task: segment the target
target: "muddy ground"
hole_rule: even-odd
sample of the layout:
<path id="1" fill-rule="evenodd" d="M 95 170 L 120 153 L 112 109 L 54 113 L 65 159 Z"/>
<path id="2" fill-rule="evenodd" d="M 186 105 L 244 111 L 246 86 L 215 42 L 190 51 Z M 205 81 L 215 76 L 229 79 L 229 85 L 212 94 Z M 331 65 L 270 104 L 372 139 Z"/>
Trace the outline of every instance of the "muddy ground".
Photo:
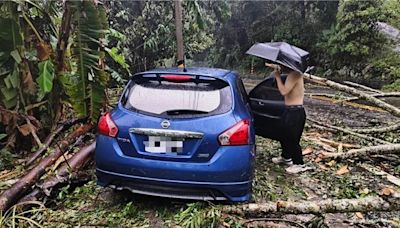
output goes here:
<path id="1" fill-rule="evenodd" d="M 54 192 L 51 197 L 46 199 L 47 210 L 41 219 L 46 227 L 207 227 L 299 227 L 303 226 L 314 227 L 400 227 L 400 212 L 368 213 L 327 214 L 318 216 L 312 215 L 270 215 L 273 221 L 259 222 L 248 222 L 245 218 L 221 213 L 220 208 L 223 204 L 212 202 L 202 202 L 178 200 L 138 195 L 125 191 L 114 191 L 113 189 L 97 187 L 93 164 L 87 171 L 93 176 L 89 182 L 72 184 Z M 308 153 L 305 157 L 307 164 L 314 169 L 298 175 L 289 175 L 284 172 L 284 168 L 270 162 L 271 157 L 279 155 L 280 151 L 279 143 L 268 139 L 257 137 L 257 152 L 253 202 L 259 202 L 283 200 L 319 200 L 329 198 L 341 199 L 346 198 L 358 198 L 374 195 L 379 195 L 384 188 L 391 188 L 399 192 L 399 187 L 394 185 L 383 177 L 370 173 L 359 165 L 364 164 L 370 164 L 396 176 L 400 177 L 400 158 L 394 154 L 388 157 L 366 157 L 359 159 L 340 161 L 320 161 L 318 155 L 325 151 L 336 151 L 340 149 L 317 141 L 321 138 L 349 144 L 370 145 L 370 142 L 342 134 L 334 134 L 317 130 L 307 125 L 301 145 Z M 370 127 L 392 123 L 397 120 L 386 112 L 374 111 L 347 106 L 329 101 L 306 97 L 305 104 L 308 116 L 332 125 L 354 127 Z M 392 142 L 399 142 L 399 131 L 375 136 Z M 307 92 L 314 92 L 335 93 L 333 91 L 307 85 Z M 258 80 L 246 80 L 245 84 L 250 89 Z"/>

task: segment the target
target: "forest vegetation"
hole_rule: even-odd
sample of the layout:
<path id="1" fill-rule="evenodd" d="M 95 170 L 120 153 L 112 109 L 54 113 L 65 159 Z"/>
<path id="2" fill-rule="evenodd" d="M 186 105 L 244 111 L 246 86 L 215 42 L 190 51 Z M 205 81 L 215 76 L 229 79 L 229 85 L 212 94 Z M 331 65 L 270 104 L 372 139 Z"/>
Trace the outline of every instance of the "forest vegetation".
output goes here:
<path id="1" fill-rule="evenodd" d="M 263 204 L 261 209 L 217 206 L 200 203 L 182 203 L 170 206 L 166 200 L 146 206 L 146 199 L 127 203 L 125 194 L 112 199 L 125 204 L 119 205 L 103 201 L 97 209 L 97 198 L 90 193 L 103 194 L 96 185 L 93 173 L 71 172 L 86 167 L 94 170 L 91 158 L 94 147 L 95 126 L 100 115 L 113 107 L 126 83 L 133 74 L 158 67 L 176 66 L 176 45 L 173 1 L 109 1 L 87 0 L 83 1 L 9 0 L 0 3 L 0 227 L 15 224 L 30 226 L 58 226 L 57 218 L 67 221 L 62 225 L 69 226 L 92 224 L 99 217 L 98 226 L 146 226 L 162 221 L 165 226 L 198 227 L 240 227 L 253 221 L 243 219 L 248 215 L 266 216 L 268 205 Z M 249 88 L 267 74 L 263 60 L 244 54 L 256 42 L 285 41 L 311 52 L 309 65 L 315 66 L 314 74 L 306 75 L 310 81 L 325 87 L 313 95 L 319 99 L 310 113 L 323 113 L 317 106 L 331 110 L 345 106 L 361 116 L 367 112 L 359 121 L 367 124 L 348 126 L 343 122 L 308 119 L 308 133 L 301 144 L 331 153 L 324 156 L 314 153 L 311 160 L 317 163 L 316 167 L 330 173 L 320 172 L 307 179 L 330 182 L 343 187 L 327 187 L 334 195 L 322 193 L 318 196 L 337 200 L 367 198 L 366 205 L 382 206 L 379 210 L 398 211 L 377 222 L 400 227 L 398 194 L 400 183 L 397 177 L 400 173 L 399 150 L 399 101 L 389 102 L 385 97 L 400 98 L 400 0 L 282 1 L 199 1 L 183 0 L 183 34 L 186 66 L 202 66 L 232 69 L 239 72 Z M 307 190 L 300 189 L 301 184 L 292 179 L 283 181 L 281 171 L 267 163 L 272 151 L 278 151 L 275 143 L 258 138 L 260 152 L 255 180 L 255 203 L 268 203 L 275 200 L 306 200 Z M 348 174 L 360 154 L 379 154 L 390 164 L 381 169 L 395 178 L 396 186 L 372 190 L 364 179 L 357 186 Z M 324 214 L 330 207 L 312 204 L 305 213 L 317 215 L 300 226 L 324 227 Z M 396 201 L 380 201 L 376 195 L 384 197 L 396 195 Z M 261 172 L 273 172 L 276 178 L 260 176 Z M 341 212 L 363 212 L 364 208 L 346 209 Z M 77 214 L 76 209 L 87 208 L 86 215 Z M 377 164 L 377 160 L 365 162 L 369 167 Z M 313 211 L 311 206 L 320 208 L 323 213 Z M 363 174 L 358 166 L 351 171 Z M 369 218 L 375 221 L 380 217 L 373 214 Z M 340 120 L 347 110 L 335 117 Z M 88 197 L 79 205 L 77 199 Z M 19 202 L 23 205 L 17 209 L 14 205 Z M 344 155 L 343 150 L 350 150 L 349 155 Z M 276 195 L 283 190 L 289 194 Z M 368 123 L 368 117 L 377 121 Z M 23 176 L 30 171 L 35 174 Z M 58 175 L 64 179 L 53 178 Z"/>

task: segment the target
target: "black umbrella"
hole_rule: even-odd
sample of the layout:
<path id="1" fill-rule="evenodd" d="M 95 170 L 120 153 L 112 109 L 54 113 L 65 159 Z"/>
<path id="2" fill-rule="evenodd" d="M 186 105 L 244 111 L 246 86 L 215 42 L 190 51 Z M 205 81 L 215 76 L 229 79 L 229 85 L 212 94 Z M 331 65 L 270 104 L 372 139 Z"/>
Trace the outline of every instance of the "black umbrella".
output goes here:
<path id="1" fill-rule="evenodd" d="M 299 72 L 303 73 L 307 71 L 308 65 L 309 53 L 306 51 L 295 46 L 289 44 L 285 42 L 270 42 L 268 43 L 257 43 L 252 46 L 246 53 L 252 55 L 263 58 L 282 65 L 287 67 L 293 70 L 299 71 Z"/>

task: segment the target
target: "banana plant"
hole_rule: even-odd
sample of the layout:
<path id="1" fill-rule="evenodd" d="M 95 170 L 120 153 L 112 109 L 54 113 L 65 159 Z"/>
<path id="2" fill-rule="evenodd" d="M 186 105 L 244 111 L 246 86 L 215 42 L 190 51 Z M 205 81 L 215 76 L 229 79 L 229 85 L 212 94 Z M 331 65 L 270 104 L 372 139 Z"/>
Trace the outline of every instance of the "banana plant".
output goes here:
<path id="1" fill-rule="evenodd" d="M 104 60 L 105 56 L 104 45 L 105 32 L 107 28 L 107 20 L 105 10 L 103 6 L 92 1 L 70 1 L 71 7 L 73 12 L 72 21 L 74 30 L 73 31 L 72 56 L 73 71 L 66 73 L 63 77 L 63 82 L 67 93 L 70 99 L 72 105 L 78 115 L 82 117 L 88 117 L 92 122 L 96 121 L 100 114 L 105 97 L 105 90 L 108 79 L 108 74 L 104 71 L 105 67 Z"/>

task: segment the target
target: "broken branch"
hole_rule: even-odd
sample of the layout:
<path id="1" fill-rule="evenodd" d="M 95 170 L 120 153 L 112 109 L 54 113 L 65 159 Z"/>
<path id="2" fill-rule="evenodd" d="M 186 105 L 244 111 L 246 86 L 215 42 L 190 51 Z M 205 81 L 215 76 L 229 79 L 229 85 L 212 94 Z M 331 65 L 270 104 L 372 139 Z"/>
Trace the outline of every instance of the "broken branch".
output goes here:
<path id="1" fill-rule="evenodd" d="M 384 140 L 379 139 L 371 136 L 363 135 L 359 133 L 357 133 L 349 129 L 339 127 L 330 125 L 313 119 L 309 117 L 307 117 L 307 120 L 315 124 L 338 131 L 340 131 L 347 134 L 353 135 L 366 140 L 373 141 L 377 142 L 381 144 L 391 144 L 391 143 Z"/>
<path id="2" fill-rule="evenodd" d="M 345 153 L 323 153 L 324 157 L 322 158 L 338 159 L 336 158 L 344 159 L 358 157 L 365 157 L 369 155 L 376 154 L 400 153 L 400 144 L 389 144 L 387 145 L 380 145 L 376 146 L 366 147 L 359 149 L 352 149 Z"/>
<path id="3" fill-rule="evenodd" d="M 392 211 L 400 209 L 400 202 L 397 200 L 391 201 L 385 200 L 380 197 L 365 197 L 367 198 L 351 199 L 331 199 L 316 201 L 284 201 L 260 203 L 255 203 L 231 206 L 227 206 L 222 209 L 226 213 L 237 214 L 243 216 L 254 216 L 258 217 L 267 216 L 271 213 L 298 214 L 310 214 L 333 213 L 365 212 L 374 211 Z"/>
<path id="4" fill-rule="evenodd" d="M 353 129 L 351 130 L 357 133 L 364 133 L 368 134 L 375 133 L 380 133 L 391 132 L 400 129 L 400 120 L 399 122 L 392 124 L 391 124 L 387 126 L 378 128 L 374 127 L 375 128 L 358 129 Z"/>
<path id="5" fill-rule="evenodd" d="M 84 147 L 66 162 L 57 170 L 56 175 L 48 177 L 40 187 L 33 190 L 32 192 L 21 199 L 20 202 L 31 201 L 35 201 L 44 195 L 49 196 L 51 191 L 55 186 L 60 184 L 65 183 L 80 169 L 88 162 L 90 157 L 93 155 L 95 148 L 96 143 L 94 142 L 87 146 Z"/>
<path id="6" fill-rule="evenodd" d="M 393 115 L 397 117 L 400 117 L 400 109 L 396 107 L 378 99 L 364 92 L 360 91 L 355 88 L 331 81 L 327 79 L 308 74 L 304 74 L 305 79 L 307 79 L 313 82 L 318 82 L 318 84 L 322 83 L 328 86 L 347 93 L 357 96 L 364 99 L 373 104 L 387 111 Z"/>
<path id="7" fill-rule="evenodd" d="M 375 89 L 371 88 L 367 86 L 352 82 L 348 81 L 344 81 L 343 83 L 351 86 L 361 88 L 367 91 L 368 91 L 376 93 L 382 93 L 382 91 Z"/>
<path id="8" fill-rule="evenodd" d="M 28 172 L 14 184 L 0 195 L 0 211 L 5 211 L 22 197 L 36 182 L 45 173 L 46 169 L 56 161 L 63 154 L 63 150 L 57 149 L 53 153 L 48 156 L 40 161 L 38 165 Z M 70 135 L 60 142 L 60 148 L 64 149 L 70 145 L 75 139 L 81 135 L 85 134 L 93 128 L 93 125 L 89 124 L 85 124 L 80 127 L 70 134 Z"/>
<path id="9" fill-rule="evenodd" d="M 76 124 L 84 121 L 84 119 L 75 119 L 68 121 L 61 125 L 46 138 L 44 143 L 29 159 L 26 163 L 26 167 L 30 166 L 43 152 L 47 151 L 47 150 L 53 141 L 55 137 L 63 131 L 68 129 L 72 126 Z"/>

